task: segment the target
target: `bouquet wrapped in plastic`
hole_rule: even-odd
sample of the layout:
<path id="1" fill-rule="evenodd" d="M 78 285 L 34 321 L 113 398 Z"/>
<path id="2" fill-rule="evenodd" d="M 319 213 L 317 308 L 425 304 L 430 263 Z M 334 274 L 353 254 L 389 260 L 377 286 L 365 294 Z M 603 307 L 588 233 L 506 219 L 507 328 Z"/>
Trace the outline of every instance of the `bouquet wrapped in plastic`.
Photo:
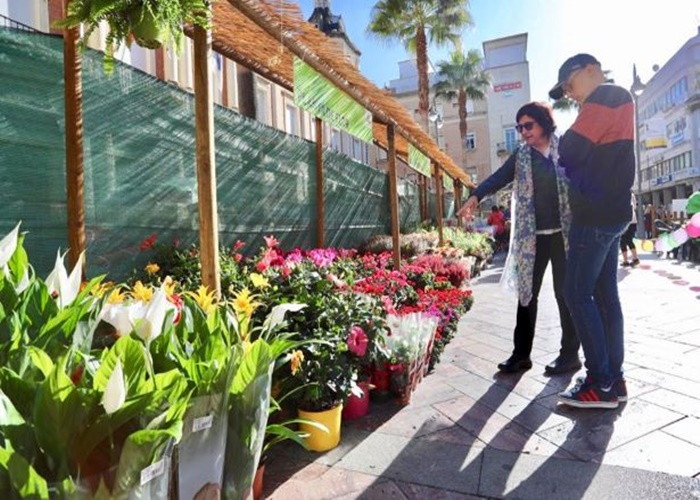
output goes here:
<path id="1" fill-rule="evenodd" d="M 403 315 L 397 315 L 391 314 L 386 317 L 389 331 L 384 333 L 384 342 L 390 358 L 391 384 L 392 391 L 398 395 L 401 403 L 407 404 L 410 400 L 411 393 L 422 379 L 424 368 L 428 358 L 438 324 L 438 318 L 432 315 L 424 313 L 412 313 Z"/>

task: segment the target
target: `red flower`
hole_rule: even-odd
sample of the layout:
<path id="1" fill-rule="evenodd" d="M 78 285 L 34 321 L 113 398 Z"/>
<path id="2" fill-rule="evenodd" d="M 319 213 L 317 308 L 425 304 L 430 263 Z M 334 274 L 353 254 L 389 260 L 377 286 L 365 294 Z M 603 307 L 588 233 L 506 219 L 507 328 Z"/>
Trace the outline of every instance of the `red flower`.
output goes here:
<path id="1" fill-rule="evenodd" d="M 74 385 L 78 385 L 82 379 L 82 378 L 84 371 L 84 367 L 81 363 L 81 365 L 76 366 L 72 373 L 71 372 L 70 378 Z"/>
<path id="2" fill-rule="evenodd" d="M 234 256 L 234 259 L 236 263 L 239 263 L 242 259 L 242 254 L 238 253 L 237 252 Z"/>
<path id="3" fill-rule="evenodd" d="M 149 249 L 153 248 L 154 245 L 157 239 L 157 235 L 153 234 L 152 235 L 148 237 L 145 240 L 144 239 L 140 245 L 140 251 L 145 251 Z"/>
<path id="4" fill-rule="evenodd" d="M 268 248 L 272 248 L 276 247 L 279 243 L 279 241 L 273 236 L 264 236 L 264 239 Z"/>
<path id="5" fill-rule="evenodd" d="M 168 299 L 176 308 L 176 312 L 173 320 L 173 324 L 177 324 L 181 318 L 181 313 L 184 303 L 181 297 L 177 294 L 172 294 L 174 295 L 168 297 Z"/>
<path id="6" fill-rule="evenodd" d="M 349 336 L 347 340 L 347 344 L 349 351 L 359 357 L 363 357 L 366 353 L 368 346 L 369 340 L 366 334 L 361 327 L 355 325 L 351 328 Z"/>
<path id="7" fill-rule="evenodd" d="M 242 240 L 237 240 L 234 245 L 233 247 L 233 251 L 236 252 L 245 246 L 245 242 L 241 241 Z"/>
<path id="8" fill-rule="evenodd" d="M 267 262 L 264 260 L 262 260 L 256 264 L 256 268 L 258 271 L 258 272 L 262 273 L 269 267 Z"/>

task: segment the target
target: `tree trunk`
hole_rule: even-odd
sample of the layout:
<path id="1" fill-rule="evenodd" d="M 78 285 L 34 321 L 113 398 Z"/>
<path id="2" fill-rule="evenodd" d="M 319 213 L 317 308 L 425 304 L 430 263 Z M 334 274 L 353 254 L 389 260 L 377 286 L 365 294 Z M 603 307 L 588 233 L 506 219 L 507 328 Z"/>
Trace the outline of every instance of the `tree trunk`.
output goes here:
<path id="1" fill-rule="evenodd" d="M 429 122 L 428 118 L 429 102 L 429 94 L 430 88 L 428 74 L 428 66 L 427 41 L 424 28 L 420 27 L 417 31 L 416 36 L 416 50 L 418 78 L 418 90 L 419 102 L 418 107 L 420 123 L 426 133 L 429 133 Z"/>
<path id="2" fill-rule="evenodd" d="M 463 169 L 466 169 L 466 149 L 467 125 L 467 111 L 466 107 L 467 103 L 467 98 L 466 91 L 462 88 L 460 88 L 458 94 L 458 105 L 459 127 L 461 142 L 461 165 Z"/>

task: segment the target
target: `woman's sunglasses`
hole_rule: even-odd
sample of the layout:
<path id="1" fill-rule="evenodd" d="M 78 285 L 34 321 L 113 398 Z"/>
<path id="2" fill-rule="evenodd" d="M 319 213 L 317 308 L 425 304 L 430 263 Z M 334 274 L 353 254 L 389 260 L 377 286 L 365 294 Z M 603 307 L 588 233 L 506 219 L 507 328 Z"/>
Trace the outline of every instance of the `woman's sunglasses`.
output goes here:
<path id="1" fill-rule="evenodd" d="M 523 130 L 527 131 L 531 131 L 536 123 L 533 121 L 529 121 L 521 124 L 517 124 L 515 128 L 520 133 L 524 132 L 523 131 Z"/>

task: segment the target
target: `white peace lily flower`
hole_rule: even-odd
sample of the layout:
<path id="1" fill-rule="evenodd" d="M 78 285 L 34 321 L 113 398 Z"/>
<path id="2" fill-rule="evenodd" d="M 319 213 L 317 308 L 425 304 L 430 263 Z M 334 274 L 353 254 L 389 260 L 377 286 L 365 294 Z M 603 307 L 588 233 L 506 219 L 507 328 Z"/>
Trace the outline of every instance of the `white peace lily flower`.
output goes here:
<path id="1" fill-rule="evenodd" d="M 285 314 L 288 312 L 297 312 L 306 307 L 306 304 L 290 303 L 278 305 L 273 307 L 268 317 L 270 328 L 273 328 L 279 324 L 284 321 Z"/>
<path id="2" fill-rule="evenodd" d="M 110 324 L 115 328 L 118 336 L 128 335 L 134 329 L 134 311 L 141 303 L 136 304 L 105 304 L 101 313 L 101 319 Z"/>
<path id="3" fill-rule="evenodd" d="M 17 294 L 21 294 L 23 291 L 27 289 L 30 283 L 29 276 L 29 269 L 27 268 L 24 273 L 20 281 L 16 286 L 15 288 Z"/>
<path id="4" fill-rule="evenodd" d="M 0 267 L 5 267 L 14 253 L 17 247 L 18 239 L 18 233 L 21 222 L 16 225 L 17 226 L 0 241 Z"/>
<path id="5" fill-rule="evenodd" d="M 80 254 L 78 261 L 69 276 L 63 262 L 65 255 L 61 257 L 60 250 L 57 253 L 55 267 L 46 280 L 46 284 L 52 296 L 57 294 L 59 308 L 63 309 L 71 304 L 79 294 L 82 275 L 82 270 L 84 259 L 84 252 Z"/>
<path id="6" fill-rule="evenodd" d="M 107 414 L 111 415 L 122 407 L 126 399 L 126 389 L 123 371 L 120 360 L 118 359 L 115 367 L 106 385 L 103 396 L 102 404 Z"/>
<path id="7" fill-rule="evenodd" d="M 135 321 L 135 330 L 138 336 L 143 339 L 148 344 L 162 333 L 163 325 L 166 314 L 170 308 L 169 303 L 167 299 L 167 295 L 163 286 L 154 293 L 150 301 L 143 311 L 143 314 Z"/>

